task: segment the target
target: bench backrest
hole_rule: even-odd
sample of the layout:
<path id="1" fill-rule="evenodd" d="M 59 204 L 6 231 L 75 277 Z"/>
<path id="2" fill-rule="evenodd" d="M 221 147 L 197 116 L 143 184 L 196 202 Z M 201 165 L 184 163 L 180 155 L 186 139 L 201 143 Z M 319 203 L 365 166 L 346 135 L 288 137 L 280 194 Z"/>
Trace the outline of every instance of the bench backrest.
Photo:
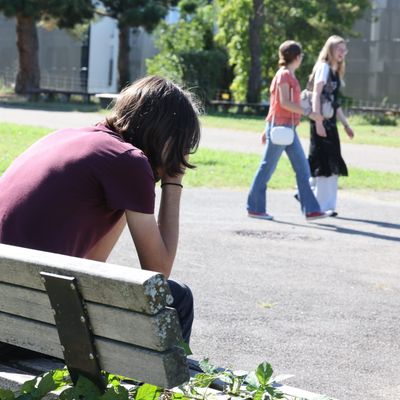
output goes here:
<path id="1" fill-rule="evenodd" d="M 86 306 L 93 334 L 101 369 L 138 380 L 168 388 L 174 387 L 189 379 L 185 356 L 178 344 L 182 338 L 176 310 L 168 307 L 172 300 L 169 288 L 163 275 L 138 269 L 103 263 L 56 254 L 0 244 L 0 342 L 4 342 L 63 359 L 63 353 L 48 295 L 40 273 L 44 272 L 76 278 L 79 290 Z"/>

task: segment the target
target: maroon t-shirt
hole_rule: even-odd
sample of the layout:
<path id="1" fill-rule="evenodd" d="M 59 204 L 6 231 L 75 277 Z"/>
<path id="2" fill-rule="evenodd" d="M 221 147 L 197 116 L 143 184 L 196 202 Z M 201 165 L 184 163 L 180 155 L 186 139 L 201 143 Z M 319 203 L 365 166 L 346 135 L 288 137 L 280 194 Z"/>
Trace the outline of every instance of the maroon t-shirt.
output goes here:
<path id="1" fill-rule="evenodd" d="M 155 183 L 153 173 L 147 158 L 140 150 L 125 142 L 117 135 L 101 124 L 95 127 L 60 130 L 45 137 L 34 144 L 17 158 L 0 178 L 0 243 L 9 244 L 80 257 L 84 257 L 94 244 L 106 234 L 120 218 L 125 210 L 129 210 L 150 214 L 154 213 L 155 193 L 154 189 Z"/>

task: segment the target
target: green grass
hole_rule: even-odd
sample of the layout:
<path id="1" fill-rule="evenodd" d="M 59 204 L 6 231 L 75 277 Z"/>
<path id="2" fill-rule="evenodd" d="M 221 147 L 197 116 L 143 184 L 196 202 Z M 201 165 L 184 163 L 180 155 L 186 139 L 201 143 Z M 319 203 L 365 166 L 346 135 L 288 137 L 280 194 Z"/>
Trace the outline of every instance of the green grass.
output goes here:
<path id="1" fill-rule="evenodd" d="M 219 188 L 245 188 L 249 187 L 260 161 L 260 155 L 205 149 L 200 149 L 190 160 L 197 165 L 196 169 L 187 171 L 185 178 L 185 186 Z M 4 123 L 0 123 L 0 174 L 4 172 L 13 159 L 26 149 L 31 144 L 49 132 L 49 129 L 37 127 Z M 348 189 L 394 190 L 400 190 L 400 174 L 365 170 L 358 168 L 350 168 L 350 177 L 344 177 L 339 180 L 340 187 Z M 276 189 L 289 189 L 295 187 L 295 177 L 289 161 L 283 156 L 269 184 L 269 188 Z"/>
<path id="2" fill-rule="evenodd" d="M 14 95 L 10 98 L 4 97 L 3 99 L 0 95 L 0 106 L 5 107 L 23 109 L 27 109 L 49 111 L 61 111 L 70 112 L 74 111 L 83 112 L 103 112 L 98 102 L 84 103 L 79 99 L 79 96 L 71 96 L 71 102 L 51 101 L 28 101 L 21 96 L 16 96 Z"/>
<path id="3" fill-rule="evenodd" d="M 355 137 L 353 141 L 348 138 L 340 124 L 339 125 L 339 130 L 342 142 L 347 143 L 366 144 L 393 147 L 400 147 L 400 120 L 398 126 L 378 126 L 372 125 L 367 122 L 360 116 L 353 116 L 348 119 L 355 133 Z M 245 131 L 261 133 L 265 127 L 264 117 L 260 116 L 249 116 L 230 114 L 208 114 L 201 117 L 203 126 L 208 127 L 220 128 L 232 130 Z M 309 138 L 309 122 L 303 119 L 298 128 L 299 137 L 305 138 Z"/>
<path id="4" fill-rule="evenodd" d="M 185 185 L 197 187 L 203 186 L 217 188 L 223 187 L 238 188 L 249 188 L 260 161 L 259 155 L 204 149 L 200 149 L 196 154 L 191 157 L 191 161 L 198 167 L 196 169 L 188 171 L 185 177 Z M 359 168 L 350 168 L 349 177 L 341 177 L 339 180 L 339 187 L 347 189 L 357 189 L 380 190 L 388 191 L 393 190 L 400 190 L 400 174 L 394 173 L 367 170 Z M 282 157 L 275 172 L 272 177 L 269 183 L 269 188 L 276 189 L 287 189 L 294 188 L 296 184 L 294 172 L 287 158 Z"/>
<path id="5" fill-rule="evenodd" d="M 34 127 L 36 126 L 19 125 L 8 123 L 0 123 L 0 173 L 1 175 L 11 162 L 17 156 L 33 143 L 50 131 L 48 128 Z"/>

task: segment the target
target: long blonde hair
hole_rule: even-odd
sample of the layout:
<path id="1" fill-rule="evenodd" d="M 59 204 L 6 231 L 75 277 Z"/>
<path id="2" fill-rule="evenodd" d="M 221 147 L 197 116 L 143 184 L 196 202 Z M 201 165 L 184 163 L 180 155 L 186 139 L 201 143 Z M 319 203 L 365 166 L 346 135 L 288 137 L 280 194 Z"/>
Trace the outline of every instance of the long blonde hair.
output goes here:
<path id="1" fill-rule="evenodd" d="M 332 66 L 333 58 L 334 51 L 339 44 L 346 44 L 345 40 L 341 37 L 337 35 L 333 35 L 328 38 L 320 52 L 318 58 L 317 62 L 325 62 Z M 342 81 L 345 73 L 345 61 L 337 62 L 337 71 L 340 78 Z M 311 76 L 313 75 L 316 69 L 317 63 L 314 66 Z"/>

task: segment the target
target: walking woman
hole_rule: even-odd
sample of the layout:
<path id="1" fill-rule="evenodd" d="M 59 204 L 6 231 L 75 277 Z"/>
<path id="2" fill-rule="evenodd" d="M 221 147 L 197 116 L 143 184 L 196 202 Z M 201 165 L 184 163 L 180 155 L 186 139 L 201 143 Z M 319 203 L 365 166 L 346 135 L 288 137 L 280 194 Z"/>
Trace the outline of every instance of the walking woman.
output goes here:
<path id="1" fill-rule="evenodd" d="M 267 211 L 266 204 L 266 193 L 267 185 L 277 165 L 281 155 L 285 150 L 296 174 L 301 209 L 307 220 L 311 220 L 326 217 L 325 213 L 321 212 L 319 205 L 309 185 L 310 171 L 308 163 L 295 129 L 299 123 L 301 114 L 318 121 L 322 121 L 322 116 L 310 109 L 303 109 L 300 105 L 300 85 L 295 75 L 295 71 L 301 64 L 303 56 L 300 44 L 294 41 L 286 41 L 279 46 L 279 64 L 280 68 L 273 79 L 270 88 L 270 105 L 269 112 L 266 118 L 267 124 L 266 129 L 261 138 L 262 143 L 266 144 L 264 156 L 256 173 L 248 196 L 247 209 L 249 217 L 269 220 L 273 218 Z M 270 136 L 272 125 L 277 125 L 293 127 L 294 131 L 294 139 L 292 143 L 286 146 L 273 143 Z"/>
<path id="2" fill-rule="evenodd" d="M 344 39 L 335 35 L 328 38 L 320 53 L 311 75 L 310 82 L 313 86 L 312 108 L 314 112 L 321 112 L 321 98 L 327 95 L 332 97 L 333 117 L 320 121 L 310 121 L 310 139 L 309 162 L 312 176 L 315 177 L 313 184 L 314 192 L 322 211 L 328 212 L 333 216 L 337 216 L 336 204 L 339 175 L 348 176 L 348 171 L 341 154 L 340 141 L 337 126 L 337 118 L 342 123 L 346 132 L 350 139 L 354 138 L 354 133 L 347 120 L 338 101 L 339 91 L 345 71 L 345 57 L 347 53 L 347 48 Z"/>

